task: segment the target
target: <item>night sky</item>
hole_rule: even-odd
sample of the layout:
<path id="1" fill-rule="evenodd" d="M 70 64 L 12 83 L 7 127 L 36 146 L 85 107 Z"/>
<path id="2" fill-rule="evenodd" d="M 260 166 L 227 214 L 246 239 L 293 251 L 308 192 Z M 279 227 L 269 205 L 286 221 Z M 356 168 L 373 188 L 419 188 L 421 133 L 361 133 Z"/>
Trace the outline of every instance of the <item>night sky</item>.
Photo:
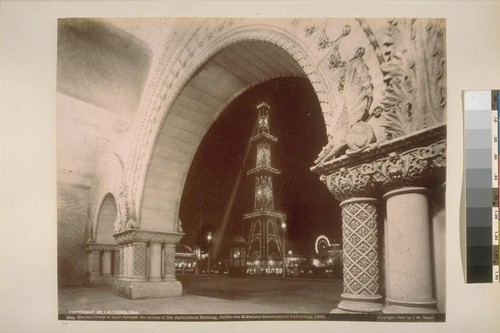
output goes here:
<path id="1" fill-rule="evenodd" d="M 339 242 L 341 238 L 341 219 L 338 203 L 319 180 L 319 176 L 309 170 L 322 147 L 327 142 L 324 121 L 317 98 L 310 83 L 305 78 L 282 78 L 272 80 L 252 88 L 233 102 L 219 117 L 206 134 L 193 160 L 185 185 L 180 208 L 180 216 L 185 234 L 181 242 L 191 247 L 198 245 L 207 250 L 207 231 L 213 231 L 212 256 L 224 257 L 228 243 L 233 236 L 242 232 L 243 214 L 253 211 L 254 191 L 254 177 L 245 175 L 248 170 L 255 167 L 255 146 L 247 153 L 249 146 L 249 138 L 256 133 L 257 104 L 265 102 L 271 106 L 270 116 L 270 133 L 279 139 L 272 149 L 272 166 L 281 170 L 281 175 L 275 176 L 273 184 L 275 211 L 287 213 L 287 248 L 310 257 L 314 254 L 314 242 L 319 235 L 325 235 L 333 242 Z M 242 235 L 247 239 L 249 235 Z"/>

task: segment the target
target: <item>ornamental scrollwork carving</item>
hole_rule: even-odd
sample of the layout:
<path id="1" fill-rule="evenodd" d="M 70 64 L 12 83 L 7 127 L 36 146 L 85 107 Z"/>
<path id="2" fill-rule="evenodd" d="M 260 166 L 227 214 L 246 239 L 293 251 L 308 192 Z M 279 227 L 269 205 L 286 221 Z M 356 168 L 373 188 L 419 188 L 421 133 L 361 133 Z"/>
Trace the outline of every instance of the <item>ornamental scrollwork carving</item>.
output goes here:
<path id="1" fill-rule="evenodd" d="M 374 181 L 378 183 L 385 191 L 406 186 L 423 185 L 428 181 L 430 173 L 434 170 L 445 166 L 446 152 L 444 140 L 430 146 L 413 149 L 403 154 L 399 154 L 394 152 L 390 153 L 388 157 L 379 160 L 374 163 L 377 171 L 374 175 Z"/>
<path id="2" fill-rule="evenodd" d="M 158 232 L 136 229 L 131 230 L 127 230 L 113 236 L 119 245 L 124 245 L 136 243 L 144 243 L 148 244 L 152 243 L 161 244 L 171 244 L 175 245 L 179 243 L 184 234 L 183 233 L 163 232 Z"/>
<path id="3" fill-rule="evenodd" d="M 338 170 L 328 175 L 322 175 L 320 179 L 326 184 L 330 192 L 340 201 L 354 197 L 372 197 L 379 193 L 384 193 L 390 190 L 407 186 L 416 186 L 414 185 L 426 186 L 433 172 L 445 168 L 446 164 L 446 140 L 441 140 L 428 146 L 415 148 L 401 153 L 391 152 L 384 156 L 377 159 L 370 163 L 364 163 L 348 167 L 342 167 Z"/>

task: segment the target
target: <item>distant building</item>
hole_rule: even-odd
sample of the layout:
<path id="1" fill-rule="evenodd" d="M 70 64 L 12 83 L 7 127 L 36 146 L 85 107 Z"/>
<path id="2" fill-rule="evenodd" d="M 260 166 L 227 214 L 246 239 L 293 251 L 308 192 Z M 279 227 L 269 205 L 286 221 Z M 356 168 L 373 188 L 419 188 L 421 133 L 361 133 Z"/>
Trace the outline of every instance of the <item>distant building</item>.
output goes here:
<path id="1" fill-rule="evenodd" d="M 198 273 L 199 264 L 196 251 L 194 251 L 188 246 L 184 244 L 179 244 L 176 246 L 175 261 L 175 269 L 176 273 L 186 274 L 190 273 L 191 274 Z"/>

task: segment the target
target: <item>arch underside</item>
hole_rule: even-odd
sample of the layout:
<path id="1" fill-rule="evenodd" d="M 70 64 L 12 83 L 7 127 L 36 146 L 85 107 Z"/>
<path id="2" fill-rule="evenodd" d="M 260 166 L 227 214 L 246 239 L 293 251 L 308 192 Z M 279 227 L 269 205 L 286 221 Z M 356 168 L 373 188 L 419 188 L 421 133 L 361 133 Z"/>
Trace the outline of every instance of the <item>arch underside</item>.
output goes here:
<path id="1" fill-rule="evenodd" d="M 104 199 L 101 206 L 97 220 L 95 240 L 96 244 L 116 244 L 115 240 L 113 236 L 114 232 L 114 225 L 117 218 L 117 205 L 114 196 L 111 194 L 107 194 Z"/>
<path id="2" fill-rule="evenodd" d="M 295 76 L 306 77 L 301 67 L 294 58 L 281 48 L 269 42 L 252 40 L 230 45 L 213 56 L 198 69 L 181 91 L 168 112 L 155 145 L 146 178 L 140 218 L 140 228 L 163 231 L 175 231 L 180 201 L 184 183 L 192 160 L 205 134 L 217 117 L 233 100 L 252 87 L 274 78 Z"/>

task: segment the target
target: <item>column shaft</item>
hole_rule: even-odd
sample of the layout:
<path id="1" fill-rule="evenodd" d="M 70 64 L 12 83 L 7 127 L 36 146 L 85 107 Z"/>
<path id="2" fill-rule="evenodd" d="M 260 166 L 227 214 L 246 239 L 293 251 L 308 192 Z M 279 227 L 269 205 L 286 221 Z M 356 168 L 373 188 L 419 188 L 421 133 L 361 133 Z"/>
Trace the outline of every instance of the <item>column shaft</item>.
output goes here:
<path id="1" fill-rule="evenodd" d="M 175 275 L 175 245 L 173 244 L 165 244 L 164 247 L 164 281 L 169 281 L 176 280 Z"/>
<path id="2" fill-rule="evenodd" d="M 125 248 L 124 269 L 124 275 L 127 280 L 130 280 L 133 275 L 134 269 L 133 264 L 134 266 L 133 255 L 133 248 L 132 244 L 127 244 Z"/>
<path id="3" fill-rule="evenodd" d="M 146 281 L 147 269 L 147 244 L 140 242 L 135 242 L 130 247 L 132 254 L 132 274 L 131 278 L 135 281 Z"/>
<path id="4" fill-rule="evenodd" d="M 388 192 L 384 196 L 387 203 L 386 238 L 386 264 L 387 304 L 383 312 L 390 313 L 437 313 L 435 307 L 436 302 L 433 298 L 432 271 L 430 247 L 429 211 L 427 194 L 428 190 L 421 187 L 408 187 Z"/>
<path id="5" fill-rule="evenodd" d="M 119 248 L 119 270 L 118 275 L 119 273 L 119 279 L 123 278 L 125 275 L 125 254 L 126 246 L 122 245 L 120 245 Z"/>
<path id="6" fill-rule="evenodd" d="M 161 257 L 162 253 L 161 247 L 163 246 L 159 243 L 150 243 L 149 248 L 150 252 L 149 253 L 150 257 L 149 258 L 149 281 L 161 281 L 162 279 L 161 272 L 162 274 L 162 266 L 161 268 L 162 261 Z"/>
<path id="7" fill-rule="evenodd" d="M 341 310 L 355 312 L 379 312 L 382 310 L 381 297 L 378 293 L 379 289 L 378 251 L 376 199 L 370 198 L 353 198 L 341 202 L 342 212 L 342 225 L 344 260 L 343 262 L 344 286 L 344 291 L 342 295 L 342 300 L 337 307 Z"/>
<path id="8" fill-rule="evenodd" d="M 89 271 L 90 275 L 101 275 L 100 267 L 101 263 L 101 255 L 100 251 L 96 250 L 93 250 L 89 252 L 89 258 L 88 256 L 89 262 Z"/>
<path id="9" fill-rule="evenodd" d="M 118 250 L 114 250 L 113 253 L 113 264 L 112 275 L 116 277 L 119 276 L 120 272 L 120 256 L 121 246 Z"/>
<path id="10" fill-rule="evenodd" d="M 112 270 L 112 251 L 110 250 L 104 250 L 102 254 L 101 268 L 101 272 L 103 276 L 111 276 Z"/>

